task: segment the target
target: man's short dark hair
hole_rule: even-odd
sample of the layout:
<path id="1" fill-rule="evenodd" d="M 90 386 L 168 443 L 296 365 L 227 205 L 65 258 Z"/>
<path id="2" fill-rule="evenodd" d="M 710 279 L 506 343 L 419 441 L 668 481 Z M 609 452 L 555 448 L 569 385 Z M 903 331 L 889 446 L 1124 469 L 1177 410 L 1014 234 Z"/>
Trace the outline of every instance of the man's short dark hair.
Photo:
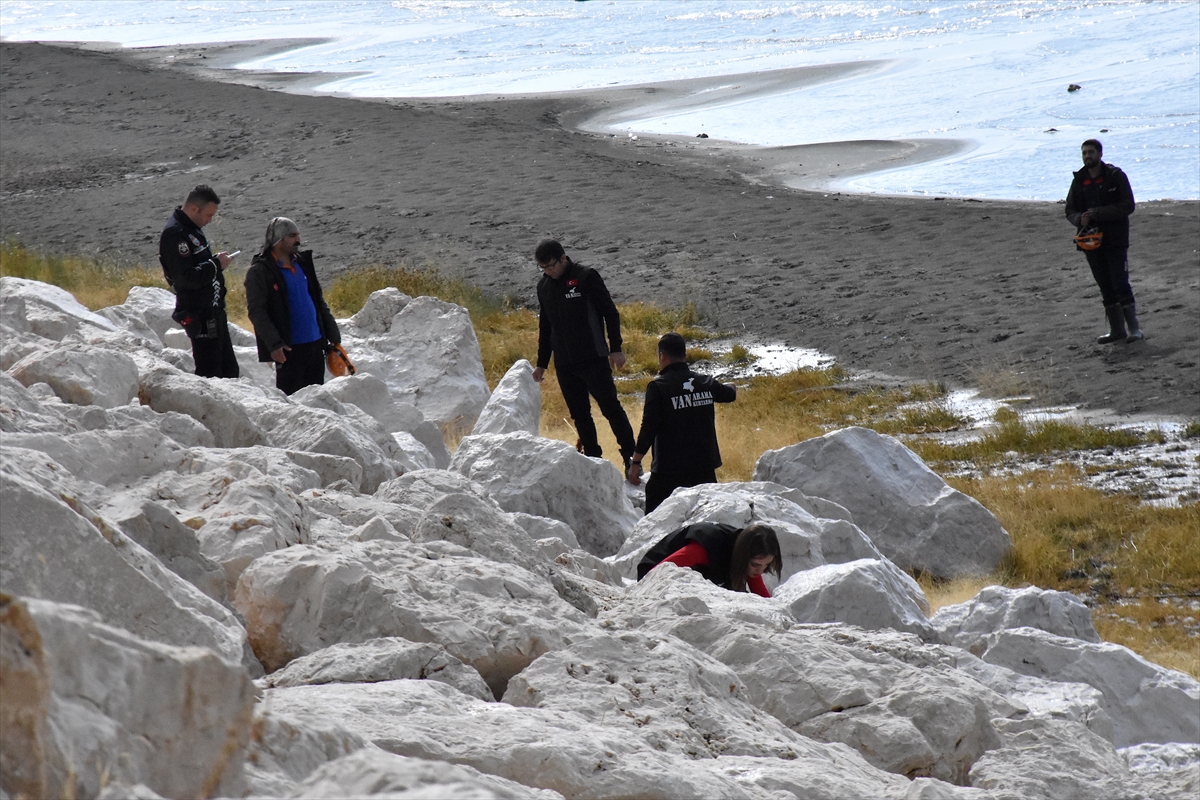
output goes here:
<path id="1" fill-rule="evenodd" d="M 219 204 L 220 200 L 215 191 L 209 185 L 203 184 L 195 186 L 186 197 L 184 205 L 193 205 L 201 208 L 208 204 Z"/>
<path id="2" fill-rule="evenodd" d="M 1098 139 L 1087 139 L 1081 145 L 1081 150 L 1089 145 L 1095 147 L 1099 155 L 1103 155 L 1103 145 Z"/>
<path id="3" fill-rule="evenodd" d="M 674 361 L 679 361 L 686 360 L 686 344 L 684 339 L 679 333 L 673 332 L 669 332 L 661 337 L 658 343 L 658 351 L 662 353 Z"/>
<path id="4" fill-rule="evenodd" d="M 562 246 L 558 241 L 551 239 L 545 239 L 538 244 L 535 250 L 535 260 L 540 264 L 548 264 L 557 260 L 563 256 L 565 252 Z"/>

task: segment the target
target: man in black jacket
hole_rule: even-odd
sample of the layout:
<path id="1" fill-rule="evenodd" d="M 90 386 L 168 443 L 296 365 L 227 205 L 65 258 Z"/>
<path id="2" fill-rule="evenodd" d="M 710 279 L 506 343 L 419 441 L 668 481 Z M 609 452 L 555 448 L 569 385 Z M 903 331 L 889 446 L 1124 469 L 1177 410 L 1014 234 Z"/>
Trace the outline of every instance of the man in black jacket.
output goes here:
<path id="1" fill-rule="evenodd" d="M 314 268 L 311 250 L 300 251 L 301 238 L 297 226 L 289 218 L 275 217 L 268 226 L 263 249 L 254 259 L 245 279 L 248 313 L 255 331 L 259 362 L 276 362 L 276 387 L 289 396 L 307 385 L 324 384 L 325 353 L 329 347 L 340 343 L 340 331 L 324 299 Z"/>
<path id="2" fill-rule="evenodd" d="M 1099 248 L 1084 250 L 1087 261 L 1101 293 L 1110 330 L 1096 340 L 1098 344 L 1107 344 L 1122 341 L 1131 342 L 1144 338 L 1136 314 L 1135 300 L 1128 276 L 1129 216 L 1135 211 L 1135 201 L 1128 179 L 1121 169 L 1101 161 L 1102 145 L 1097 139 L 1083 141 L 1081 152 L 1084 167 L 1075 174 L 1066 200 L 1065 215 L 1080 233 L 1096 228 L 1102 235 Z"/>
<path id="3" fill-rule="evenodd" d="M 657 346 L 661 372 L 647 387 L 642 423 L 628 472 L 628 482 L 638 486 L 642 472 L 642 460 L 647 451 L 653 446 L 652 474 L 646 485 L 646 514 L 652 513 L 676 488 L 716 482 L 715 470 L 722 464 L 716 435 L 714 403 L 732 403 L 736 397 L 736 388 L 690 370 L 686 362 L 686 346 L 682 335 L 672 332 L 661 337 Z"/>
<path id="4" fill-rule="evenodd" d="M 213 254 L 201 229 L 210 222 L 217 212 L 220 200 L 212 188 L 202 184 L 194 187 L 187 196 L 183 205 L 176 208 L 168 219 L 160 236 L 159 256 L 164 276 L 176 295 L 175 311 L 172 316 L 184 329 L 191 341 L 196 374 L 204 377 L 237 378 L 240 372 L 229 334 L 225 306 L 226 289 L 223 272 L 232 259 L 227 252 Z"/>
<path id="5" fill-rule="evenodd" d="M 558 382 L 579 436 L 579 447 L 586 456 L 602 457 L 602 450 L 591 414 L 589 395 L 594 398 L 613 431 L 623 459 L 627 465 L 635 444 L 631 425 L 617 395 L 611 371 L 625 365 L 618 311 L 599 273 L 571 260 L 557 240 L 543 240 L 535 249 L 535 258 L 543 275 L 537 287 L 540 310 L 538 355 L 533 377 L 539 383 L 553 353 Z M 608 344 L 605 340 L 605 326 L 608 333 Z"/>

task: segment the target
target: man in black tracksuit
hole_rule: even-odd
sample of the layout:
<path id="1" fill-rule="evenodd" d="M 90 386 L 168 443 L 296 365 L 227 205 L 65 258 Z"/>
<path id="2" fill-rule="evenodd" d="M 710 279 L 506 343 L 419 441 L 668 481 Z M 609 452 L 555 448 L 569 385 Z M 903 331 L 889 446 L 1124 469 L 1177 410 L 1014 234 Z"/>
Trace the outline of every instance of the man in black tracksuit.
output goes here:
<path id="1" fill-rule="evenodd" d="M 206 185 L 198 185 L 190 191 L 182 207 L 177 207 L 167 221 L 160 237 L 159 256 L 164 276 L 176 295 L 174 318 L 184 329 L 191 341 L 196 374 L 204 377 L 237 378 L 240 372 L 229 334 L 225 305 L 226 289 L 223 272 L 232 257 L 224 252 L 213 254 L 201 229 L 215 217 L 220 201 L 213 189 Z"/>
<path id="2" fill-rule="evenodd" d="M 254 328 L 260 362 L 276 362 L 276 387 L 289 396 L 305 386 L 324 384 L 325 354 L 329 347 L 340 343 L 340 331 L 326 302 L 315 272 L 311 250 L 300 251 L 300 234 L 294 222 L 286 217 L 275 217 L 268 226 L 263 249 L 254 259 L 245 279 L 248 313 Z"/>
<path id="3" fill-rule="evenodd" d="M 1135 210 L 1135 201 L 1129 181 L 1121 169 L 1101 161 L 1102 145 L 1098 140 L 1090 139 L 1082 143 L 1081 150 L 1084 168 L 1075 173 L 1066 201 L 1065 216 L 1081 233 L 1089 229 L 1099 229 L 1103 236 L 1099 248 L 1083 251 L 1101 293 L 1110 330 L 1096 340 L 1098 344 L 1107 344 L 1122 341 L 1132 342 L 1143 338 L 1136 314 L 1135 300 L 1128 276 L 1129 217 Z"/>
<path id="4" fill-rule="evenodd" d="M 710 377 L 692 372 L 686 362 L 686 345 L 681 335 L 672 332 L 663 336 L 657 345 L 661 372 L 647 387 L 642 424 L 628 471 L 628 482 L 638 486 L 642 472 L 641 462 L 647 451 L 653 446 L 652 474 L 647 483 L 645 513 L 650 514 L 677 488 L 716 482 L 715 470 L 722 464 L 716 435 L 714 403 L 734 402 L 737 387 L 723 384 Z"/>
<path id="5" fill-rule="evenodd" d="M 540 308 L 538 356 L 533 378 L 539 383 L 553 353 L 558 382 L 577 431 L 581 451 L 588 456 L 603 456 L 590 408 L 589 394 L 594 398 L 610 425 L 626 465 L 635 446 L 632 427 L 617 395 L 611 371 L 624 365 L 619 313 L 599 273 L 572 261 L 557 240 L 543 240 L 535 251 L 535 258 L 544 275 L 536 287 Z M 609 342 L 605 342 L 605 326 Z"/>

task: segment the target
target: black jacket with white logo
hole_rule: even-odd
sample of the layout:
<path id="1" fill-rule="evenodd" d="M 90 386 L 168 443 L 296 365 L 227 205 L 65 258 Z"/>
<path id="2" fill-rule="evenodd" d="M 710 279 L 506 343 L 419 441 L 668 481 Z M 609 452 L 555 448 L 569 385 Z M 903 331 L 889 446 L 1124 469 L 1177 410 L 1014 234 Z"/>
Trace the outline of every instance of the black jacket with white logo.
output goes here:
<path id="1" fill-rule="evenodd" d="M 652 445 L 653 451 L 652 471 L 666 474 L 715 469 L 722 463 L 716 436 L 714 403 L 734 402 L 737 387 L 723 384 L 708 376 L 692 372 L 684 361 L 667 365 L 647 387 L 642 423 L 636 446 L 636 452 L 645 454 Z"/>
<path id="2" fill-rule="evenodd" d="M 619 313 L 599 273 L 593 269 L 571 262 L 557 281 L 544 275 L 536 287 L 540 307 L 539 326 L 539 345 L 536 366 L 545 369 L 553 352 L 556 364 L 579 363 L 608 356 L 610 352 L 619 352 L 622 346 Z M 605 326 L 608 333 L 608 344 L 605 343 Z"/>
<path id="3" fill-rule="evenodd" d="M 1081 215 L 1090 210 L 1089 226 L 1098 227 L 1103 233 L 1102 248 L 1129 247 L 1129 216 L 1135 211 L 1135 201 L 1128 178 L 1119 167 L 1102 162 L 1099 177 L 1092 178 L 1086 167 L 1073 174 L 1073 180 L 1066 200 L 1065 215 L 1070 222 L 1079 228 Z"/>
<path id="4" fill-rule="evenodd" d="M 201 229 L 183 211 L 181 207 L 177 207 L 167 221 L 160 237 L 159 257 L 165 278 L 176 294 L 176 310 L 189 312 L 200 320 L 210 319 L 214 309 L 224 310 L 227 291 L 222 270 Z"/>

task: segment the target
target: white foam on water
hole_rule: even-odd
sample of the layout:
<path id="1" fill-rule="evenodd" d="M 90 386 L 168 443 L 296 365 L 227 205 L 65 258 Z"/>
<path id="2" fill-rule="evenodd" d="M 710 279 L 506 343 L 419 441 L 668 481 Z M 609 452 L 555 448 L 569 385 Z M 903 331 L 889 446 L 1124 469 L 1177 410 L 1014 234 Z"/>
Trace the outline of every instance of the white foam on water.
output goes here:
<path id="1" fill-rule="evenodd" d="M 339 0 L 250 0 L 178 4 L 146 0 L 67 2 L 5 2 L 0 8 L 4 39 L 104 41 L 140 46 L 287 38 L 318 38 L 331 40 L 244 63 L 245 69 L 335 73 L 320 90 L 358 96 L 431 96 L 547 92 L 861 61 L 881 62 L 873 73 L 738 102 L 718 101 L 669 115 L 622 123 L 624 129 L 691 136 L 702 131 L 713 137 L 768 146 L 856 140 L 955 139 L 967 146 L 949 158 L 843 179 L 841 187 L 860 192 L 1055 200 L 1064 196 L 1083 138 L 1102 138 L 1106 159 L 1127 169 L 1139 199 L 1200 199 L 1200 5 L 1191 0 L 905 0 L 884 4 L 867 0 L 749 3 L 732 0 L 669 0 L 571 3 L 528 0 L 414 0 L 386 3 Z M 1084 88 L 1068 94 L 1070 82 Z"/>

